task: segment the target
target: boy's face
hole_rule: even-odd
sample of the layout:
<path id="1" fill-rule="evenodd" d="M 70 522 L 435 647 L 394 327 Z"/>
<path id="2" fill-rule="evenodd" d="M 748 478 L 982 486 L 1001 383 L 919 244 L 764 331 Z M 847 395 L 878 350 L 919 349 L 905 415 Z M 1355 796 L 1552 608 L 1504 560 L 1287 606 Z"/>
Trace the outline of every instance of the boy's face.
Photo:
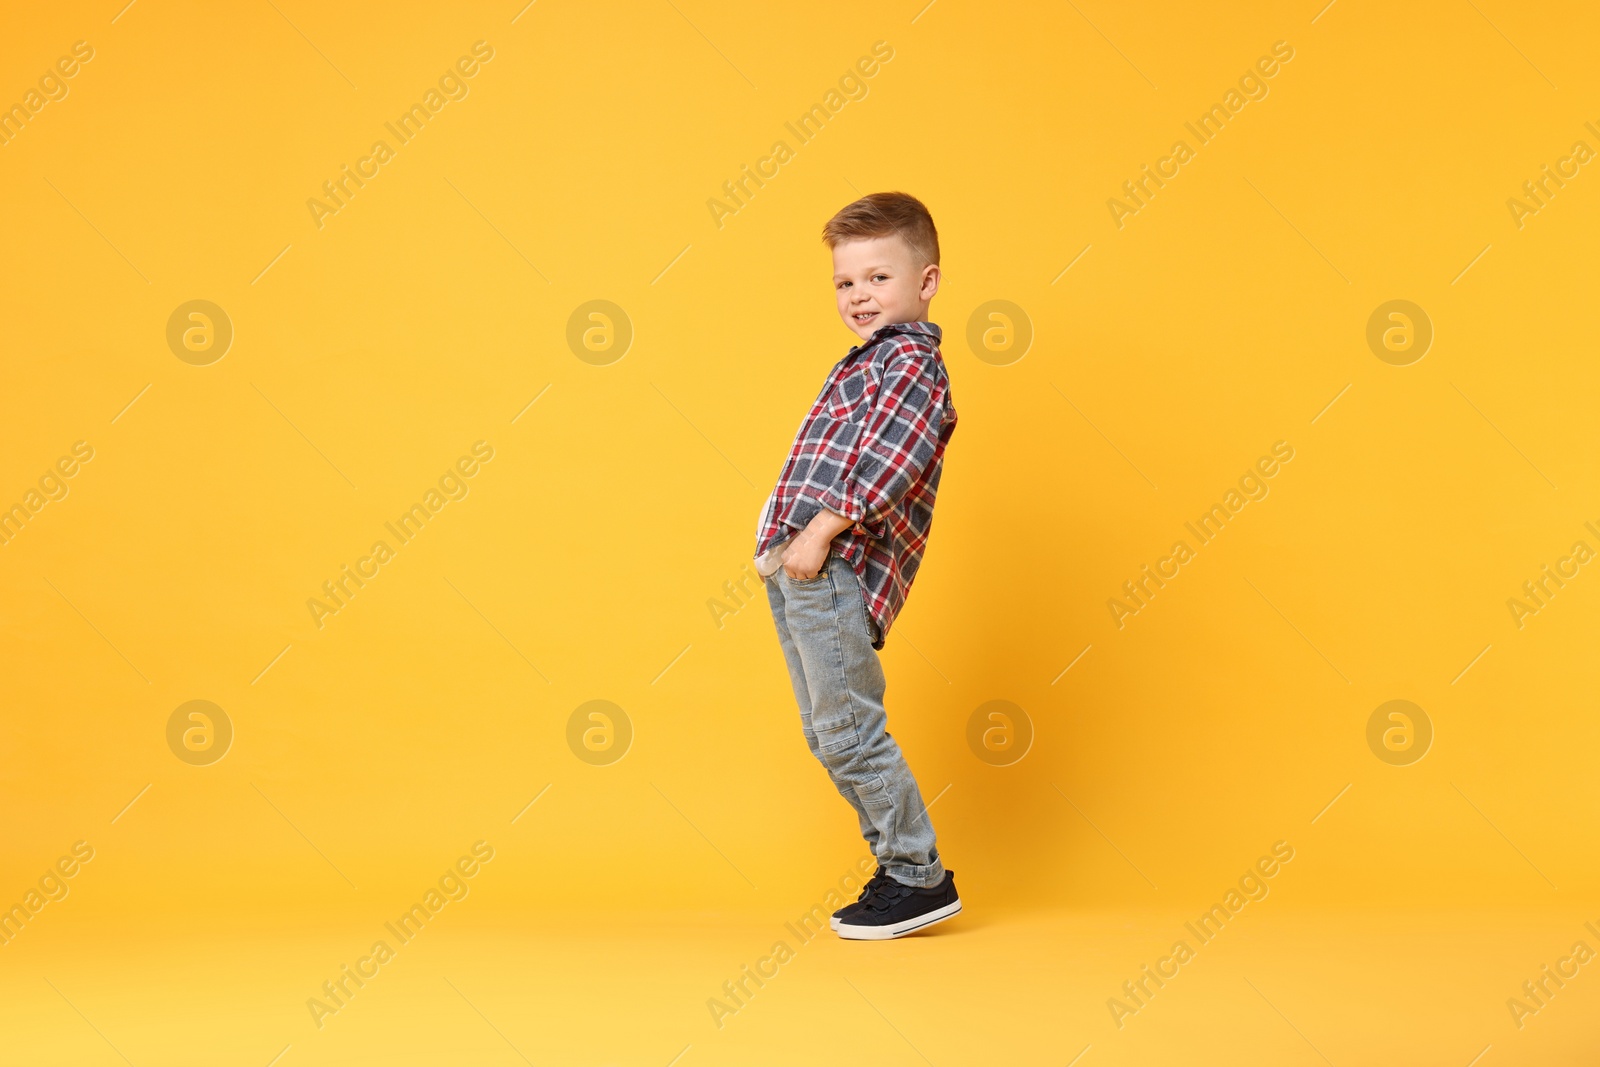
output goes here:
<path id="1" fill-rule="evenodd" d="M 834 283 L 839 312 L 847 326 L 864 341 L 884 325 L 925 320 L 931 299 L 937 292 L 940 273 L 938 265 L 925 264 L 901 236 L 891 235 L 841 242 L 832 249 Z"/>

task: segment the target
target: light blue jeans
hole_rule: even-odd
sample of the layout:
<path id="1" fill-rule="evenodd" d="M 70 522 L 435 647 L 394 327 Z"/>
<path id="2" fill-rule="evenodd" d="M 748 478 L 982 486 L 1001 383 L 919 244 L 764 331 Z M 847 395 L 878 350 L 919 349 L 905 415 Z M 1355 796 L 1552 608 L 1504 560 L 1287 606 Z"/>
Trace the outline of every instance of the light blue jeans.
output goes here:
<path id="1" fill-rule="evenodd" d="M 814 579 L 794 581 L 781 569 L 766 580 L 770 605 L 800 711 L 802 731 L 812 754 L 822 763 L 837 790 L 857 812 L 861 832 L 878 863 L 895 881 L 925 887 L 938 885 L 944 878 L 931 821 L 916 782 L 894 738 L 888 733 L 883 697 L 887 683 L 873 643 L 878 629 L 867 613 L 858 577 L 849 563 L 832 550 Z"/>

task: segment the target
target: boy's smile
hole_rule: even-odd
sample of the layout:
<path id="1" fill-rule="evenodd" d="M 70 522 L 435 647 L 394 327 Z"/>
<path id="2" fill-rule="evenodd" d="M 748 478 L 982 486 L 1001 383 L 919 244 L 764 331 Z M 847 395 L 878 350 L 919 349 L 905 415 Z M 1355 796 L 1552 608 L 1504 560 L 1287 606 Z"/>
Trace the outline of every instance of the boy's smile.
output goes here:
<path id="1" fill-rule="evenodd" d="M 925 320 L 931 300 L 938 290 L 939 267 L 922 259 L 901 236 L 890 235 L 839 242 L 833 249 L 834 283 L 839 312 L 848 327 L 863 340 L 870 338 L 878 329 L 887 325 Z"/>

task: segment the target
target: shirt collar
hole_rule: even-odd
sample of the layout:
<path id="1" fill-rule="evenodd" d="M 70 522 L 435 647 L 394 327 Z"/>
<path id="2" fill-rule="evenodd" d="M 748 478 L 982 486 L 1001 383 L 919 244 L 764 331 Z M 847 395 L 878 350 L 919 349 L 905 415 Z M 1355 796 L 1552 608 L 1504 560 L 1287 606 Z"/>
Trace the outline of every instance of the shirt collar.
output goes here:
<path id="1" fill-rule="evenodd" d="M 881 327 L 863 343 L 850 349 L 846 359 L 872 347 L 897 334 L 919 334 L 930 337 L 935 347 L 940 344 L 942 337 L 942 329 L 932 322 L 922 321 L 890 324 Z"/>

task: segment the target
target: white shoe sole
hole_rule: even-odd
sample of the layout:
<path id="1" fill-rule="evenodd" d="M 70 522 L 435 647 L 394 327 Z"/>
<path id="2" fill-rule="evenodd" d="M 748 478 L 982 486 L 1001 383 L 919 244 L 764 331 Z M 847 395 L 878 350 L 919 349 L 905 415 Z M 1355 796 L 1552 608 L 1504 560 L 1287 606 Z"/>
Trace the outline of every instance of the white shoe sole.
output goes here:
<path id="1" fill-rule="evenodd" d="M 959 899 L 950 904 L 919 916 L 896 923 L 881 926 L 854 925 L 841 922 L 834 926 L 834 930 L 841 938 L 857 940 L 883 940 L 896 938 L 952 918 L 963 909 Z"/>

